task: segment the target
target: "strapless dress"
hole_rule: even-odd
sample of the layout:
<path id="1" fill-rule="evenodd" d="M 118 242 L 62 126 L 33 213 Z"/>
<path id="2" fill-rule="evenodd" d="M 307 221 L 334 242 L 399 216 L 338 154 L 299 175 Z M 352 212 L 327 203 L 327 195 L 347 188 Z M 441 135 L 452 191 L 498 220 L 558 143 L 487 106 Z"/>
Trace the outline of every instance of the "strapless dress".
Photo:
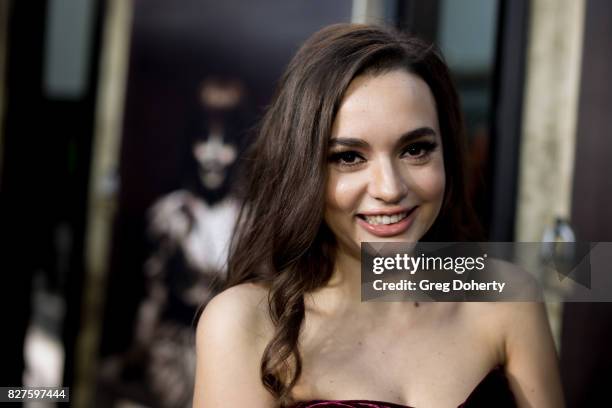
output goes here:
<path id="1" fill-rule="evenodd" d="M 481 381 L 458 408 L 476 408 L 480 407 L 515 408 L 516 404 L 512 393 L 502 367 L 496 367 Z M 287 408 L 415 408 L 399 404 L 381 401 L 369 400 L 313 400 L 297 402 Z"/>

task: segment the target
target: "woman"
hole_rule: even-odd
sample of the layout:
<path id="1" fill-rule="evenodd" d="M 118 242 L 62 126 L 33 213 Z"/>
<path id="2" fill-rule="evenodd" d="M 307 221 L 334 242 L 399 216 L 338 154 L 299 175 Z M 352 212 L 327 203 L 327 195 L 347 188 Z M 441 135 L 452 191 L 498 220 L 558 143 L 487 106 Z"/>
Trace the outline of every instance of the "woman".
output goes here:
<path id="1" fill-rule="evenodd" d="M 354 406 L 385 407 L 456 407 L 469 401 L 479 383 L 502 366 L 519 407 L 559 407 L 563 405 L 554 346 L 541 303 L 360 303 L 360 243 L 368 241 L 458 241 L 479 239 L 465 195 L 462 122 L 458 100 L 446 67 L 436 49 L 417 40 L 378 27 L 344 24 L 328 27 L 311 36 L 291 62 L 259 130 L 248 172 L 250 179 L 229 259 L 229 288 L 212 300 L 200 318 L 197 334 L 197 367 L 194 400 L 195 407 Z"/>

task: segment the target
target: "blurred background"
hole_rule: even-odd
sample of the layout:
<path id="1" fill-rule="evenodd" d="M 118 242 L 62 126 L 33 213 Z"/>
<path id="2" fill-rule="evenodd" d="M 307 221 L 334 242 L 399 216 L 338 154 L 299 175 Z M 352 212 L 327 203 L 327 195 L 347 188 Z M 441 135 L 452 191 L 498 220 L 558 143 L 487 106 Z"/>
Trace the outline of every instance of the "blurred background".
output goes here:
<path id="1" fill-rule="evenodd" d="M 3 354 L 0 386 L 70 386 L 72 406 L 84 407 L 190 407 L 195 365 L 193 347 L 195 313 L 217 290 L 224 277 L 228 241 L 239 204 L 234 195 L 236 166 L 290 57 L 307 37 L 326 25 L 339 22 L 368 22 L 390 25 L 436 42 L 444 53 L 459 90 L 467 122 L 471 166 L 469 176 L 470 193 L 491 241 L 612 241 L 612 86 L 608 77 L 612 69 L 612 3 L 604 0 L 273 0 L 172 0 L 0 0 L 0 270 L 2 274 Z M 568 407 L 590 406 L 609 399 L 606 387 L 612 384 L 612 306 L 608 303 L 564 303 L 561 293 L 547 293 L 548 311 L 560 359 Z"/>

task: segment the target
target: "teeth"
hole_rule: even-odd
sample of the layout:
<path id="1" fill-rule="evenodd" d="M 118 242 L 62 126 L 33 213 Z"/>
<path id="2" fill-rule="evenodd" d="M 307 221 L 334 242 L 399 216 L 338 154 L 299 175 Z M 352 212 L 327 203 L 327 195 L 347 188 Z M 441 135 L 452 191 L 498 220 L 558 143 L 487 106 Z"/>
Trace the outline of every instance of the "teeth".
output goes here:
<path id="1" fill-rule="evenodd" d="M 407 216 L 407 212 L 401 212 L 403 213 L 395 214 L 390 216 L 386 215 L 364 216 L 365 220 L 372 225 L 379 225 L 381 224 L 386 225 L 396 223 L 403 219 Z"/>

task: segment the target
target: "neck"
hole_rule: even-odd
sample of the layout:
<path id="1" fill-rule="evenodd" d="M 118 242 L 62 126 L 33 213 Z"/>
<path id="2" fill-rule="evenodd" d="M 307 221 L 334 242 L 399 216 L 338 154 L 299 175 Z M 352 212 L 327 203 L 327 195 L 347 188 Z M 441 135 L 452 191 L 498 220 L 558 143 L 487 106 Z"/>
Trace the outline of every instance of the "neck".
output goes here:
<path id="1" fill-rule="evenodd" d="M 351 303 L 361 303 L 361 264 L 360 260 L 357 256 L 349 254 L 347 252 L 340 249 L 336 255 L 333 274 L 327 286 L 334 289 L 341 296 Z"/>
<path id="2" fill-rule="evenodd" d="M 335 313 L 356 312 L 370 314 L 374 313 L 375 317 L 379 317 L 386 313 L 390 313 L 394 311 L 399 311 L 405 316 L 407 307 L 413 309 L 416 304 L 415 302 L 361 302 L 361 295 L 362 284 L 360 254 L 352 254 L 339 248 L 335 255 L 335 261 L 333 273 L 327 285 L 311 294 L 311 296 L 305 299 L 311 310 L 318 310 L 319 312 L 337 314 Z"/>

